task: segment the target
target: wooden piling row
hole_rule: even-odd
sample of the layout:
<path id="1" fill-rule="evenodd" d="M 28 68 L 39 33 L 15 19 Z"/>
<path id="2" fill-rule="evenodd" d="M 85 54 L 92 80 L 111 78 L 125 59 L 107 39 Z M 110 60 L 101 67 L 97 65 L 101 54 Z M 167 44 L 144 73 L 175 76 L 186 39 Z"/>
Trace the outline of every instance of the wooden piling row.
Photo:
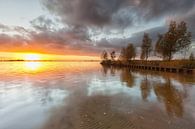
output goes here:
<path id="1" fill-rule="evenodd" d="M 102 61 L 101 64 L 106 66 L 121 67 L 127 67 L 133 69 L 138 69 L 147 70 L 163 72 L 180 73 L 194 74 L 195 76 L 195 66 L 194 68 L 195 62 L 189 61 L 173 61 L 169 62 L 161 61 L 143 61 L 135 60 L 127 62 L 115 61 L 108 60 L 106 61 Z"/>
<path id="2" fill-rule="evenodd" d="M 137 65 L 127 65 L 125 66 L 133 69 L 151 70 L 154 71 L 168 72 L 177 73 L 186 73 L 195 74 L 195 69 L 191 69 L 179 68 L 169 67 L 165 67 L 151 66 Z"/>

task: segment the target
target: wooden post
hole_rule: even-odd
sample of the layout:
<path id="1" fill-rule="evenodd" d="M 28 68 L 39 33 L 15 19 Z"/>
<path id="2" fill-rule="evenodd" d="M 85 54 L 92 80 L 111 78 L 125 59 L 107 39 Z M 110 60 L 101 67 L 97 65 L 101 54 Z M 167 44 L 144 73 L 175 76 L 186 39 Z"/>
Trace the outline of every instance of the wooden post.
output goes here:
<path id="1" fill-rule="evenodd" d="M 195 76 L 195 69 L 193 69 L 192 71 L 192 75 L 193 73 Z"/>

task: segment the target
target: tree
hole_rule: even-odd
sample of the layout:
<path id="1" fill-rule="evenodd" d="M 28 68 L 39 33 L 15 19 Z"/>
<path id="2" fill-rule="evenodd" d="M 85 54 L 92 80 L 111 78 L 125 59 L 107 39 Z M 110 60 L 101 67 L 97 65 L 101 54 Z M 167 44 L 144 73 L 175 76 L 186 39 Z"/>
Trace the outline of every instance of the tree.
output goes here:
<path id="1" fill-rule="evenodd" d="M 136 50 L 133 44 L 129 44 L 126 49 L 127 57 L 128 60 L 132 60 L 131 59 L 136 57 Z"/>
<path id="2" fill-rule="evenodd" d="M 193 53 L 191 53 L 189 59 L 191 61 L 195 60 L 194 59 L 194 57 Z"/>
<path id="3" fill-rule="evenodd" d="M 158 34 L 158 39 L 155 46 L 155 55 L 158 53 L 158 54 L 160 54 L 160 55 L 164 55 L 164 52 L 166 50 L 162 49 L 162 46 L 161 46 L 163 44 L 161 42 L 163 38 L 163 35 L 162 34 Z M 163 51 L 164 50 L 164 51 Z"/>
<path id="4" fill-rule="evenodd" d="M 135 48 L 133 44 L 129 44 L 126 48 L 122 48 L 120 56 L 121 61 L 122 60 L 127 60 L 125 61 L 131 60 L 131 59 L 136 57 L 136 52 Z"/>
<path id="5" fill-rule="evenodd" d="M 159 36 L 158 40 L 156 44 L 156 52 L 158 52 L 162 56 L 164 60 L 171 60 L 173 58 L 173 54 L 174 54 L 179 51 L 187 49 L 191 43 L 191 33 L 187 31 L 187 26 L 185 22 L 181 22 L 181 23 L 177 25 L 178 24 L 174 21 L 172 21 L 169 26 L 169 31 L 164 34 Z"/>
<path id="6" fill-rule="evenodd" d="M 110 53 L 111 59 L 112 60 L 114 61 L 116 57 L 116 55 L 115 51 L 113 51 Z"/>
<path id="7" fill-rule="evenodd" d="M 108 53 L 104 50 L 101 55 L 101 59 L 104 60 L 108 60 Z"/>
<path id="8" fill-rule="evenodd" d="M 150 38 L 148 33 L 145 33 L 143 37 L 142 45 L 141 48 L 142 50 L 140 58 L 142 59 L 146 59 L 147 60 L 151 51 L 152 51 L 152 39 Z"/>
<path id="9" fill-rule="evenodd" d="M 191 33 L 187 31 L 187 25 L 183 20 L 178 26 L 178 31 L 177 29 L 178 33 L 178 37 L 179 39 L 178 44 L 180 48 L 178 48 L 182 50 L 180 51 L 184 53 L 184 59 L 186 56 L 186 54 L 189 49 L 189 47 L 191 43 Z"/>
<path id="10" fill-rule="evenodd" d="M 125 47 L 121 49 L 121 54 L 120 52 L 119 60 L 127 60 L 126 53 L 126 48 Z"/>

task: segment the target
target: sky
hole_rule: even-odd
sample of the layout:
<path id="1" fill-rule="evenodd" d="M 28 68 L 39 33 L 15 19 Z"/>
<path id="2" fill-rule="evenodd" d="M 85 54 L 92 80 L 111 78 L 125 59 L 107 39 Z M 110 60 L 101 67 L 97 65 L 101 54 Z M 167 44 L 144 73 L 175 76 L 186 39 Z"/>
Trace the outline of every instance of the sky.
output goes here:
<path id="1" fill-rule="evenodd" d="M 153 40 L 153 44 L 156 42 L 158 33 L 162 34 L 167 31 L 167 27 L 170 21 L 173 20 L 179 22 L 183 20 L 186 21 L 190 32 L 192 32 L 192 41 L 194 44 L 195 38 L 195 0 L 117 0 L 0 0 L 0 52 L 35 52 L 51 54 L 76 55 L 91 56 L 99 55 L 101 51 L 106 50 L 110 51 L 114 50 L 118 51 L 129 43 L 133 43 L 138 49 L 141 43 L 143 35 L 145 32 L 149 33 Z"/>

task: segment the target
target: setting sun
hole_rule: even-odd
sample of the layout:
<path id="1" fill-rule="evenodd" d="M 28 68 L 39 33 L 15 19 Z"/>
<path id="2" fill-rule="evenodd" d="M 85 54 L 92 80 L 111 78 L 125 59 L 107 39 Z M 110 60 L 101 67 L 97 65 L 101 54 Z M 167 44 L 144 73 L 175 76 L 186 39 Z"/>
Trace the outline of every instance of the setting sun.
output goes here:
<path id="1" fill-rule="evenodd" d="M 41 60 L 41 56 L 38 54 L 25 54 L 24 56 L 24 60 L 31 60 L 29 61 L 37 60 Z"/>

